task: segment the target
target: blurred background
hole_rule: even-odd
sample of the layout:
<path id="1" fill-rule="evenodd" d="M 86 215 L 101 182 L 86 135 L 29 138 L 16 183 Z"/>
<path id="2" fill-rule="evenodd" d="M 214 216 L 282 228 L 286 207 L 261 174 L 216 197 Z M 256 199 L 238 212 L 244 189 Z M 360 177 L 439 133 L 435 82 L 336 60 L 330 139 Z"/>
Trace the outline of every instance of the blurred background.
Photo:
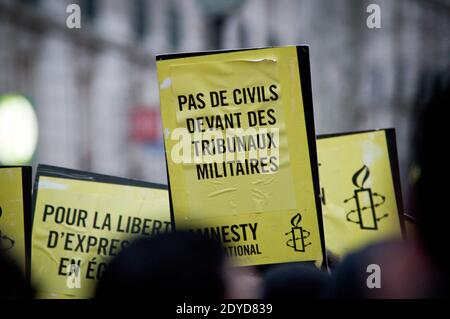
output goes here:
<path id="1" fill-rule="evenodd" d="M 155 54 L 188 51 L 297 44 L 310 44 L 313 96 L 316 130 L 318 134 L 389 127 L 396 127 L 402 183 L 406 181 L 410 151 L 408 145 L 414 120 L 413 107 L 417 94 L 418 81 L 424 73 L 442 70 L 450 66 L 450 0 L 375 0 L 369 1 L 347 0 L 32 0 L 0 0 L 0 97 L 0 104 L 7 105 L 10 94 L 23 95 L 31 104 L 38 118 L 22 110 L 23 125 L 19 126 L 1 119 L 0 135 L 0 151 L 6 154 L 13 148 L 33 140 L 27 134 L 36 136 L 37 150 L 25 152 L 20 156 L 4 157 L 3 161 L 34 164 L 43 163 L 163 183 L 167 183 L 160 121 L 159 102 L 155 62 Z M 381 7 L 381 28 L 369 29 L 366 24 L 367 6 L 373 2 Z M 66 24 L 68 4 L 77 3 L 81 9 L 81 28 L 69 29 Z M 5 129 L 18 131 L 14 139 L 5 137 Z"/>

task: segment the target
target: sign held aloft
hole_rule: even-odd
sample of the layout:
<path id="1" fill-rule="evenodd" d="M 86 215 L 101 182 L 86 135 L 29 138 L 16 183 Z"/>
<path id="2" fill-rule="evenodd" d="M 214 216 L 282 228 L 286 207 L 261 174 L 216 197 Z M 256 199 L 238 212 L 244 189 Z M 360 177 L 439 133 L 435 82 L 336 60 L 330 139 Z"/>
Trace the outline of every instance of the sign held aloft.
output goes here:
<path id="1" fill-rule="evenodd" d="M 138 181 L 43 165 L 39 164 L 34 187 L 34 218 L 32 238 L 32 281 L 39 289 L 39 297 L 93 297 L 97 283 L 111 258 L 115 256 L 134 239 L 144 236 L 150 236 L 171 230 L 168 190 L 166 186 Z"/>
<path id="2" fill-rule="evenodd" d="M 403 221 L 402 201 L 394 129 L 379 130 L 319 136 L 317 142 L 320 178 L 322 207 L 324 215 L 325 236 L 327 249 L 339 258 L 354 250 L 378 241 L 402 236 Z"/>
<path id="3" fill-rule="evenodd" d="M 252 265 L 304 261 L 323 261 L 325 252 L 322 225 L 310 80 L 308 47 L 304 46 L 285 47 L 163 55 L 157 56 L 157 65 L 165 146 L 173 221 L 177 229 L 190 229 L 221 241 L 229 255 L 240 265 Z"/>

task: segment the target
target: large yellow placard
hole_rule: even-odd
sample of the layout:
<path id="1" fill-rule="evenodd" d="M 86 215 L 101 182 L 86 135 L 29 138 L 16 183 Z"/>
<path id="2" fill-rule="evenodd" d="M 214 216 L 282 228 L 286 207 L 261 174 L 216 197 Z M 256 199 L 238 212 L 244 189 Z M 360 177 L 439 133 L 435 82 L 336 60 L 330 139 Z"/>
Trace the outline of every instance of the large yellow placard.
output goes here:
<path id="1" fill-rule="evenodd" d="M 114 184 L 110 183 L 80 180 L 40 175 L 37 183 L 32 240 L 32 281 L 39 290 L 39 295 L 48 297 L 65 295 L 85 298 L 94 296 L 96 285 L 106 267 L 109 260 L 115 256 L 135 238 L 154 235 L 171 229 L 168 193 L 167 189 Z"/>
<path id="2" fill-rule="evenodd" d="M 305 102 L 302 91 L 310 94 L 308 52 L 306 47 L 282 47 L 237 51 L 158 56 L 157 63 L 165 146 L 174 222 L 177 229 L 186 227 L 222 241 L 228 254 L 240 265 L 251 265 L 301 261 L 322 260 L 321 219 L 318 188 L 312 103 L 309 99 Z"/>
<path id="3" fill-rule="evenodd" d="M 322 192 L 322 205 L 324 217 L 325 235 L 327 249 L 339 257 L 372 243 L 391 238 L 401 237 L 402 231 L 400 215 L 402 207 L 397 162 L 394 131 L 390 129 L 319 138 L 317 141 L 319 164 L 320 181 Z"/>
<path id="4" fill-rule="evenodd" d="M 0 248 L 2 252 L 6 252 L 10 254 L 25 273 L 26 267 L 25 225 L 25 214 L 24 195 L 29 197 L 28 200 L 30 200 L 31 194 L 23 194 L 23 180 L 22 167 L 0 167 Z"/>

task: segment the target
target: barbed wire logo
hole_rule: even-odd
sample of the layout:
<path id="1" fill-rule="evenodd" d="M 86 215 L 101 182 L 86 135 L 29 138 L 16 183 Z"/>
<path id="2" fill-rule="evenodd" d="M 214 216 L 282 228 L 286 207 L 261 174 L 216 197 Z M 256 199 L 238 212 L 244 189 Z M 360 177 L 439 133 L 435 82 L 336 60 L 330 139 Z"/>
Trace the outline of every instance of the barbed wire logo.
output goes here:
<path id="1" fill-rule="evenodd" d="M 284 235 L 289 235 L 291 238 L 287 240 L 286 245 L 294 249 L 294 251 L 305 252 L 305 248 L 311 244 L 311 242 L 305 242 L 306 238 L 310 237 L 310 232 L 306 230 L 299 226 L 302 218 L 301 214 L 297 213 L 291 220 L 292 229 Z"/>
<path id="2" fill-rule="evenodd" d="M 353 184 L 356 188 L 353 196 L 344 200 L 344 204 L 354 200 L 356 207 L 346 213 L 346 220 L 352 223 L 359 224 L 361 229 L 370 230 L 378 230 L 378 222 L 382 219 L 387 217 L 389 213 L 386 213 L 381 216 L 377 216 L 376 209 L 385 203 L 386 197 L 376 192 L 373 192 L 371 188 L 365 186 L 365 184 L 369 178 L 370 174 L 369 168 L 364 164 L 360 169 L 356 171 L 352 178 Z"/>

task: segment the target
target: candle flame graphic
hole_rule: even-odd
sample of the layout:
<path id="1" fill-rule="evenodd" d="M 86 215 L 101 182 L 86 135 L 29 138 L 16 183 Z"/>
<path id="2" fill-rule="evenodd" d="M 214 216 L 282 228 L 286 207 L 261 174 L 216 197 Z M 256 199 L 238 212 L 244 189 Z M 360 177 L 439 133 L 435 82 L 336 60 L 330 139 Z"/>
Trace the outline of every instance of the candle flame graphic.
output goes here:
<path id="1" fill-rule="evenodd" d="M 356 188 L 357 187 L 361 189 L 365 188 L 364 187 L 364 185 L 368 178 L 369 178 L 370 172 L 369 168 L 365 165 L 364 165 L 353 175 L 352 180 L 352 181 Z"/>
<path id="2" fill-rule="evenodd" d="M 297 214 L 291 219 L 291 223 L 293 227 L 298 227 L 302 218 L 299 212 L 298 214 Z"/>

